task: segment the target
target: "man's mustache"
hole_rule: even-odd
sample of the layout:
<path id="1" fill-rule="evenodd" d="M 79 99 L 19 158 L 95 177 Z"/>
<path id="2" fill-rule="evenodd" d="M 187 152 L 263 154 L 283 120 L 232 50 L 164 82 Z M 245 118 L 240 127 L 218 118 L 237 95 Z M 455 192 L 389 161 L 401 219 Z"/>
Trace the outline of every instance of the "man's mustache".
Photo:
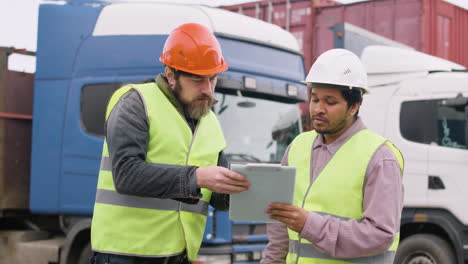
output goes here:
<path id="1" fill-rule="evenodd" d="M 325 122 L 329 123 L 327 122 L 329 122 L 327 118 L 323 115 L 319 115 L 321 114 L 317 115 L 313 115 L 311 119 L 314 120 L 319 120 Z"/>
<path id="2" fill-rule="evenodd" d="M 203 94 L 205 95 L 202 95 L 198 97 L 197 96 L 197 100 L 208 100 L 212 101 L 213 99 L 213 97 L 209 95 Z"/>
<path id="3" fill-rule="evenodd" d="M 314 115 L 313 114 L 312 119 L 317 119 L 326 120 L 325 116 L 320 114 L 316 114 L 318 115 Z"/>

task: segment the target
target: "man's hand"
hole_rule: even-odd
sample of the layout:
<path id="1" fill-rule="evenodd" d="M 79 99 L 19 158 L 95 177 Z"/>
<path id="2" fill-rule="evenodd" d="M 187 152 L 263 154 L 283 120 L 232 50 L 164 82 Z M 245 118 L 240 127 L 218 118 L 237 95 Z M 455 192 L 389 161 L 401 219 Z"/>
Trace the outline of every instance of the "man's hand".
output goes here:
<path id="1" fill-rule="evenodd" d="M 206 188 L 214 192 L 228 194 L 240 193 L 240 192 L 248 190 L 250 186 L 250 183 L 245 176 L 230 170 L 223 167 L 215 166 L 209 166 L 211 167 L 200 168 L 196 168 L 197 186 L 201 188 Z"/>
<path id="2" fill-rule="evenodd" d="M 298 233 L 301 232 L 305 224 L 308 215 L 307 211 L 302 208 L 292 205 L 280 203 L 271 203 L 267 205 L 271 208 L 265 210 L 265 213 L 270 215 L 270 219 L 277 220 L 287 225 L 288 228 Z"/>

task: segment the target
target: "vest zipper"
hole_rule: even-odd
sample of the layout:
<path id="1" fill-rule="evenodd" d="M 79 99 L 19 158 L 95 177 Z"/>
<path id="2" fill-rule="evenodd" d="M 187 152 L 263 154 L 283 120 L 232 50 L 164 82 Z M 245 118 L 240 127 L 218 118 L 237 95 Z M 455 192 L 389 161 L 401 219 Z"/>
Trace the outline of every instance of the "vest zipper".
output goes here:
<path id="1" fill-rule="evenodd" d="M 186 165 L 188 165 L 188 162 L 192 147 L 198 130 L 201 120 L 202 119 L 200 119 L 197 124 L 195 128 L 195 130 L 192 135 L 191 143 L 190 143 L 186 159 L 185 164 Z"/>
<path id="2" fill-rule="evenodd" d="M 188 165 L 188 162 L 192 146 L 195 139 L 196 134 L 198 130 L 199 125 L 201 121 L 201 119 L 200 119 L 197 124 L 194 132 L 193 132 L 191 141 L 189 147 L 185 163 L 185 165 Z M 188 256 L 188 242 L 186 237 L 185 228 L 185 227 L 182 221 L 181 220 L 182 229 L 184 236 L 185 246 L 187 254 Z M 179 209 L 178 211 L 179 219 L 181 219 L 181 208 L 182 202 L 179 202 Z M 184 117 L 184 120 L 190 128 L 190 127 L 186 119 Z"/>
<path id="3" fill-rule="evenodd" d="M 299 238 L 298 241 L 298 247 L 297 251 L 296 262 L 294 263 L 298 264 L 298 263 L 300 256 L 301 246 L 301 242 L 302 238 Z M 302 206 L 301 206 L 304 210 L 305 203 L 307 199 L 308 194 L 312 186 L 313 183 L 312 180 L 309 186 L 302 202 Z M 298 235 L 299 237 L 299 234 Z"/>
<path id="4" fill-rule="evenodd" d="M 313 183 L 314 182 L 310 179 L 310 183 L 308 188 L 304 196 L 301 207 L 304 209 L 306 200 Z M 298 246 L 297 252 L 296 261 L 295 263 L 297 264 L 299 260 L 301 248 L 301 242 L 302 238 L 299 238 L 298 241 L 299 245 Z M 312 159 L 313 155 L 313 146 L 316 139 L 318 135 L 317 135 L 315 139 L 313 140 L 311 148 L 312 148 L 311 155 L 311 171 L 309 171 L 309 173 L 313 173 Z M 310 178 L 310 176 L 308 177 Z"/>

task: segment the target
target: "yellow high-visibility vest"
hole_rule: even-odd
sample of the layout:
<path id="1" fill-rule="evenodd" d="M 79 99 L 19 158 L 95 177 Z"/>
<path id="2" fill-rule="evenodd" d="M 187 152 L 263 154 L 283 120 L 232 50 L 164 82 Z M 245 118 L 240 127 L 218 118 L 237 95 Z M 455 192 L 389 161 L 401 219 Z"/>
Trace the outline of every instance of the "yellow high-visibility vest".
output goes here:
<path id="1" fill-rule="evenodd" d="M 362 220 L 363 212 L 363 188 L 367 167 L 374 153 L 381 145 L 385 144 L 391 148 L 395 155 L 403 172 L 403 158 L 399 150 L 391 143 L 384 138 L 368 130 L 364 129 L 355 134 L 343 144 L 316 178 L 311 185 L 310 178 L 310 169 L 312 154 L 312 147 L 318 134 L 314 131 L 305 132 L 298 136 L 292 143 L 288 156 L 288 165 L 297 167 L 296 176 L 296 183 L 294 201 L 294 205 L 301 207 L 308 211 L 313 211 L 323 215 L 329 215 L 343 220 L 352 219 Z M 320 251 L 309 241 L 299 238 L 297 232 L 288 229 L 289 239 L 289 250 L 286 263 L 312 264 L 365 263 L 392 264 L 399 241 L 399 232 L 396 233 L 394 241 L 388 250 L 380 255 L 346 259 L 338 259 Z"/>
<path id="2" fill-rule="evenodd" d="M 102 159 L 98 180 L 97 192 L 91 231 L 91 244 L 93 251 L 123 255 L 147 257 L 160 257 L 177 255 L 186 250 L 189 260 L 195 260 L 202 241 L 211 193 L 207 188 L 200 190 L 203 196 L 197 204 L 188 204 L 169 199 L 162 199 L 119 194 L 115 188 L 112 175 L 112 168 L 106 140 L 104 142 Z M 128 85 L 121 88 L 114 93 L 107 107 L 106 120 L 116 104 L 124 94 L 133 89 L 138 92 L 144 103 L 149 125 L 149 138 L 146 162 L 179 165 L 188 165 L 204 167 L 217 165 L 219 154 L 226 146 L 221 127 L 214 113 L 210 111 L 200 119 L 197 128 L 193 134 L 186 121 L 161 91 L 154 82 L 149 84 Z"/>

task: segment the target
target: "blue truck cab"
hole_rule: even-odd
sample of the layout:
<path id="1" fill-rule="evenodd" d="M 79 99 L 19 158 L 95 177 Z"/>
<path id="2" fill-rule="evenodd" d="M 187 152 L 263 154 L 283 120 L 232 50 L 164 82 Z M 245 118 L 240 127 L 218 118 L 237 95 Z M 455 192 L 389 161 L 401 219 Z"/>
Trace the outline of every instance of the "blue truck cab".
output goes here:
<path id="1" fill-rule="evenodd" d="M 305 78 L 303 60 L 297 40 L 288 32 L 274 25 L 224 10 L 204 6 L 161 3 L 140 3 L 81 1 L 69 1 L 64 4 L 40 4 L 33 103 L 29 198 L 29 205 L 26 216 L 18 217 L 18 221 L 48 221 L 55 224 L 37 225 L 40 231 L 52 231 L 47 239 L 62 237 L 56 244 L 61 264 L 85 264 L 89 253 L 89 231 L 94 202 L 104 134 L 105 109 L 108 101 L 113 92 L 125 83 L 140 83 L 163 72 L 163 66 L 158 59 L 168 34 L 178 25 L 188 22 L 200 23 L 212 29 L 220 42 L 229 70 L 219 75 L 215 97 L 220 102 L 212 109 L 218 116 L 224 131 L 228 146 L 225 152 L 231 162 L 246 163 L 258 162 L 279 163 L 286 148 L 294 137 L 302 131 L 298 102 L 307 101 L 306 87 L 299 82 Z M 245 263 L 258 260 L 267 241 L 264 223 L 231 222 L 227 212 L 217 212 L 211 208 L 199 261 L 207 263 Z M 54 226 L 49 229 L 41 226 Z"/>

